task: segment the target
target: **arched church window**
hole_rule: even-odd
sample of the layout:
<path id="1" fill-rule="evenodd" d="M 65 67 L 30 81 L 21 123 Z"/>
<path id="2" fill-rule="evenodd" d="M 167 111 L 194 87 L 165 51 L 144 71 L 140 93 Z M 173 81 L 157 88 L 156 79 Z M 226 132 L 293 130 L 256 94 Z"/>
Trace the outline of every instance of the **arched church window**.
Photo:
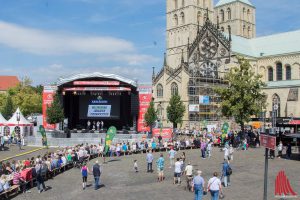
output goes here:
<path id="1" fill-rule="evenodd" d="M 231 20 L 231 10 L 232 9 L 228 8 L 227 9 L 228 20 Z"/>
<path id="2" fill-rule="evenodd" d="M 243 25 L 243 36 L 247 35 L 246 34 L 246 27 L 247 26 Z"/>
<path id="3" fill-rule="evenodd" d="M 291 67 L 292 66 L 288 65 L 286 67 L 286 80 L 291 80 Z"/>
<path id="4" fill-rule="evenodd" d="M 246 12 L 246 8 L 245 7 L 243 8 L 242 19 L 245 20 Z"/>
<path id="5" fill-rule="evenodd" d="M 251 37 L 251 29 L 249 25 L 248 30 L 248 37 Z"/>
<path id="6" fill-rule="evenodd" d="M 224 32 L 224 27 L 221 27 L 221 31 Z"/>
<path id="7" fill-rule="evenodd" d="M 174 18 L 174 25 L 177 26 L 178 26 L 178 17 L 175 13 Z"/>
<path id="8" fill-rule="evenodd" d="M 185 16 L 183 12 L 182 11 L 180 15 L 181 19 L 181 23 L 184 24 L 185 24 Z"/>
<path id="9" fill-rule="evenodd" d="M 157 107 L 157 114 L 159 119 L 162 119 L 163 111 L 163 109 L 161 105 L 159 104 Z"/>
<path id="10" fill-rule="evenodd" d="M 158 84 L 156 90 L 157 88 L 157 97 L 159 98 L 163 97 L 163 86 L 160 84 Z"/>
<path id="11" fill-rule="evenodd" d="M 182 0 L 182 7 L 186 6 L 185 5 L 185 0 Z"/>
<path id="12" fill-rule="evenodd" d="M 274 105 L 277 105 L 277 111 L 275 112 L 276 116 L 276 117 L 280 117 L 281 116 L 280 109 L 280 99 L 279 95 L 275 93 L 272 97 L 272 106 L 274 109 Z"/>
<path id="13" fill-rule="evenodd" d="M 250 13 L 251 15 L 250 9 L 248 9 L 247 12 L 247 19 L 250 23 L 251 19 L 250 21 L 251 16 Z"/>
<path id="14" fill-rule="evenodd" d="M 282 63 L 281 62 L 277 62 L 276 65 L 276 79 L 277 81 L 281 81 L 282 79 Z"/>
<path id="15" fill-rule="evenodd" d="M 273 69 L 274 68 L 270 67 L 268 69 L 268 81 L 273 81 Z"/>
<path id="16" fill-rule="evenodd" d="M 221 22 L 224 22 L 225 18 L 224 14 L 224 10 L 222 8 L 220 12 L 221 18 Z"/>
<path id="17" fill-rule="evenodd" d="M 174 8 L 177 9 L 178 9 L 178 0 L 174 0 Z"/>
<path id="18" fill-rule="evenodd" d="M 201 21 L 201 13 L 202 12 L 198 11 L 197 16 L 197 21 L 200 25 Z"/>
<path id="19" fill-rule="evenodd" d="M 178 93 L 178 87 L 177 83 L 173 82 L 171 85 L 171 95 L 177 95 Z"/>

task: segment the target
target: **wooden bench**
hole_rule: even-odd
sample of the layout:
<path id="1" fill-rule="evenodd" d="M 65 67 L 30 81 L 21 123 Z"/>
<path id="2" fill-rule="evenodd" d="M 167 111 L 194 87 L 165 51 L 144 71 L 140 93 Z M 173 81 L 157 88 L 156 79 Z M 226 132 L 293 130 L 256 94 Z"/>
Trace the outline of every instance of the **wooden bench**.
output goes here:
<path id="1" fill-rule="evenodd" d="M 5 197 L 7 200 L 9 196 L 9 195 L 13 194 L 13 195 L 19 192 L 20 186 L 18 185 L 13 185 L 8 189 L 10 190 L 5 191 L 1 193 L 0 192 L 0 197 L 6 196 Z"/>

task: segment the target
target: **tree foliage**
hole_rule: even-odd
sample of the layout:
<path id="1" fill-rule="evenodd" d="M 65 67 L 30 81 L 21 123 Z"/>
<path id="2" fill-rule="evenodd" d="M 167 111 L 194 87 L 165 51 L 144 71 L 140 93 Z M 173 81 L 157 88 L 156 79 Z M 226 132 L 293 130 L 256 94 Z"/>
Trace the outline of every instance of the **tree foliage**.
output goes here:
<path id="1" fill-rule="evenodd" d="M 262 88 L 266 85 L 261 81 L 261 76 L 256 74 L 251 70 L 251 66 L 248 60 L 242 58 L 238 58 L 238 66 L 231 69 L 229 73 L 224 77 L 229 83 L 228 87 L 219 87 L 215 89 L 216 93 L 221 96 L 221 104 L 222 114 L 227 117 L 234 117 L 236 122 L 241 125 L 242 130 L 244 130 L 244 123 L 249 122 L 252 116 L 258 114 L 265 105 L 266 101 L 265 96 L 262 92 Z"/>
<path id="2" fill-rule="evenodd" d="M 54 98 L 52 103 L 49 107 L 48 106 L 46 111 L 47 113 L 47 123 L 52 124 L 54 124 L 62 122 L 64 119 L 64 112 L 59 99 L 59 96 L 57 94 L 53 96 L 55 97 Z"/>
<path id="3" fill-rule="evenodd" d="M 40 86 L 39 88 L 31 86 L 32 81 L 28 78 L 25 78 L 16 86 L 8 89 L 7 93 L 1 94 L 0 97 L 0 111 L 3 112 L 5 108 L 5 102 L 7 102 L 7 99 L 10 98 L 12 102 L 12 110 L 14 111 L 19 107 L 22 113 L 26 116 L 32 113 L 41 113 L 42 111 L 42 96 L 40 92 Z"/>
<path id="4" fill-rule="evenodd" d="M 10 95 L 7 95 L 5 99 L 4 104 L 2 106 L 1 112 L 4 118 L 8 120 L 9 118 L 10 120 L 10 118 L 14 112 L 13 104 L 12 99 Z"/>
<path id="5" fill-rule="evenodd" d="M 146 126 L 149 126 L 150 127 L 150 131 L 152 134 L 152 129 L 153 125 L 155 122 L 157 118 L 157 112 L 156 112 L 154 107 L 154 103 L 155 102 L 151 101 L 146 113 L 145 112 L 145 116 L 144 117 Z"/>
<path id="6" fill-rule="evenodd" d="M 182 122 L 182 121 L 185 111 L 185 107 L 182 101 L 180 96 L 176 94 L 172 96 L 169 102 L 169 104 L 167 108 L 167 114 L 169 121 L 173 123 L 173 128 L 177 128 L 177 124 L 179 123 L 180 125 Z"/>

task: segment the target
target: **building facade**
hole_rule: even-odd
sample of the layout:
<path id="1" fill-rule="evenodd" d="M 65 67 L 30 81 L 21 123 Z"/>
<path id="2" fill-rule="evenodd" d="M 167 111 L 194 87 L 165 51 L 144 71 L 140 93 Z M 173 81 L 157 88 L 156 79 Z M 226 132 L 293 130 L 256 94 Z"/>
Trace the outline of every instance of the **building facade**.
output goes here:
<path id="1" fill-rule="evenodd" d="M 279 104 L 277 117 L 300 117 L 300 109 L 298 103 L 300 80 L 300 30 L 261 37 L 256 37 L 256 19 L 255 15 L 256 9 L 248 0 L 221 0 L 214 6 L 212 0 L 167 0 L 166 52 L 163 65 L 159 72 L 153 72 L 153 95 L 159 118 L 164 126 L 172 126 L 167 117 L 166 109 L 172 94 L 179 93 L 186 107 L 183 123 L 183 127 L 198 128 L 203 120 L 213 124 L 221 118 L 218 96 L 211 90 L 216 86 L 226 86 L 226 82 L 223 78 L 230 68 L 236 65 L 236 56 L 242 56 L 248 59 L 255 73 L 262 75 L 262 79 L 267 85 L 264 91 L 267 95 L 267 117 L 270 117 L 273 101 L 276 100 Z"/>

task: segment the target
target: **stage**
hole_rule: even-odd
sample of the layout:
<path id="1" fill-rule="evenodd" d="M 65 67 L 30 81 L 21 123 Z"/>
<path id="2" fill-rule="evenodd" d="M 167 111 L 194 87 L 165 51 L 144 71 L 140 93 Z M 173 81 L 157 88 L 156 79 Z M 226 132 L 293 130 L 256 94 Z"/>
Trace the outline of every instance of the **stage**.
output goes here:
<path id="1" fill-rule="evenodd" d="M 111 126 L 115 126 L 118 130 L 122 130 L 122 133 L 128 131 L 136 131 L 136 123 L 138 115 L 139 104 L 138 99 L 138 94 L 136 82 L 116 75 L 97 73 L 93 73 L 89 74 L 82 74 L 59 80 L 57 87 L 57 93 L 60 97 L 63 107 L 66 120 L 65 121 L 64 128 L 68 128 L 72 133 L 81 131 L 84 135 L 88 132 L 95 132 L 93 130 L 107 129 Z"/>

